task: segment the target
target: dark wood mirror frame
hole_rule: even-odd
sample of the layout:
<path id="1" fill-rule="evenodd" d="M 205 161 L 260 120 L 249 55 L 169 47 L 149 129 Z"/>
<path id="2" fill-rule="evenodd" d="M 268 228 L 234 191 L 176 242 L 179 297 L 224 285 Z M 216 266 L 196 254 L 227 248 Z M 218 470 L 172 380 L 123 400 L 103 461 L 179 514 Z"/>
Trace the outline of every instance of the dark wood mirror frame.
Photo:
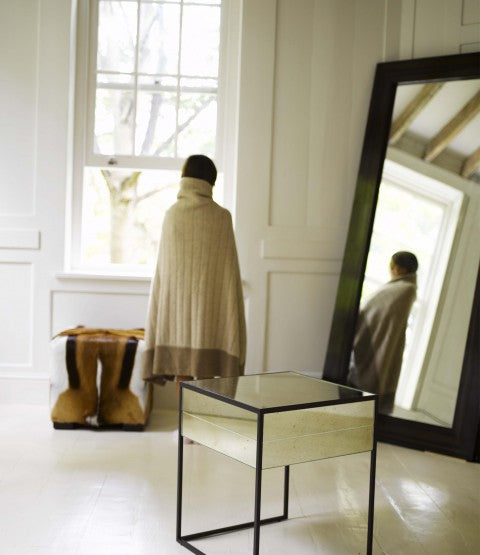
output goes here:
<path id="1" fill-rule="evenodd" d="M 480 79 L 480 52 L 457 55 L 382 63 L 377 65 L 352 211 L 324 369 L 323 378 L 341 384 L 345 384 L 353 341 L 361 293 L 390 128 L 397 86 L 405 84 L 472 79 Z M 389 443 L 446 454 L 472 461 L 480 459 L 480 268 L 479 268 L 459 389 L 453 424 L 451 429 L 397 418 L 383 414 L 378 415 L 378 439 Z"/>

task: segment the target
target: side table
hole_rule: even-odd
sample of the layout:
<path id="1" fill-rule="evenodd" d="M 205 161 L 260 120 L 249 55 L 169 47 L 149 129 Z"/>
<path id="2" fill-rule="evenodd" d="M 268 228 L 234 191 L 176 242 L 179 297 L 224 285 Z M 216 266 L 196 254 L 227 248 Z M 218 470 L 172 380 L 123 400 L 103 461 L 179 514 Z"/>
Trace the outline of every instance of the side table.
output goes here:
<path id="1" fill-rule="evenodd" d="M 176 540 L 192 552 L 201 555 L 206 555 L 190 542 L 214 535 L 254 527 L 253 554 L 258 555 L 260 547 L 260 525 L 288 519 L 289 479 L 289 466 L 294 464 L 362 452 L 371 451 L 367 543 L 367 554 L 372 553 L 376 454 L 375 428 L 377 396 L 316 378 L 293 372 L 279 372 L 244 376 L 233 378 L 216 378 L 182 383 L 179 413 Z M 255 468 L 255 496 L 253 521 L 182 536 L 183 456 L 183 436 L 221 453 Z M 283 514 L 269 519 L 261 519 L 261 497 L 262 469 L 284 466 L 284 501 Z"/>

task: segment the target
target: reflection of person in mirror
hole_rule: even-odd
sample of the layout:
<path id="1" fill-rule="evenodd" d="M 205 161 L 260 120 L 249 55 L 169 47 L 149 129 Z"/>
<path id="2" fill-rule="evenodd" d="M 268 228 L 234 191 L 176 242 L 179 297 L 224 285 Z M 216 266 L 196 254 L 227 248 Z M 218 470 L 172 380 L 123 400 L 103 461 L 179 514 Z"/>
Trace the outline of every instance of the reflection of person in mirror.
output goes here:
<path id="1" fill-rule="evenodd" d="M 349 384 L 360 389 L 379 394 L 379 408 L 381 412 L 392 412 L 395 394 L 402 364 L 408 318 L 416 296 L 416 275 L 418 264 L 416 256 L 412 252 L 400 251 L 393 255 L 390 262 L 391 280 L 377 290 L 360 309 L 358 317 L 348 380 Z"/>
<path id="2" fill-rule="evenodd" d="M 178 382 L 192 378 L 235 377 L 244 373 L 246 339 L 243 294 L 231 215 L 229 211 L 216 203 L 211 196 L 217 173 L 214 163 L 206 155 L 192 155 L 184 162 L 177 201 L 167 212 L 163 224 L 156 268 L 151 287 L 145 340 L 146 346 L 143 363 L 144 379 L 161 384 L 170 379 Z"/>

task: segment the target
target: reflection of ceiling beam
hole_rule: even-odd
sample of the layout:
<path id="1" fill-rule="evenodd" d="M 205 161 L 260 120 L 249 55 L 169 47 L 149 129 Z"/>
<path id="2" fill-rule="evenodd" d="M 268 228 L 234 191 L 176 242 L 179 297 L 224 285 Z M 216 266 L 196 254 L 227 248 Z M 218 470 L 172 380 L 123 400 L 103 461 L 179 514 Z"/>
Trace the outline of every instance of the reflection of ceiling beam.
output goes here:
<path id="1" fill-rule="evenodd" d="M 466 159 L 462 167 L 461 174 L 464 177 L 469 178 L 476 170 L 480 168 L 480 146 L 475 152 Z"/>
<path id="2" fill-rule="evenodd" d="M 442 152 L 454 138 L 467 124 L 472 119 L 480 112 L 480 92 L 478 92 L 440 131 L 428 144 L 423 158 L 428 162 L 432 160 Z"/>
<path id="3" fill-rule="evenodd" d="M 390 135 L 390 143 L 393 144 L 397 142 L 418 114 L 441 88 L 444 83 L 430 83 L 423 86 L 419 92 L 396 119 L 391 126 Z"/>

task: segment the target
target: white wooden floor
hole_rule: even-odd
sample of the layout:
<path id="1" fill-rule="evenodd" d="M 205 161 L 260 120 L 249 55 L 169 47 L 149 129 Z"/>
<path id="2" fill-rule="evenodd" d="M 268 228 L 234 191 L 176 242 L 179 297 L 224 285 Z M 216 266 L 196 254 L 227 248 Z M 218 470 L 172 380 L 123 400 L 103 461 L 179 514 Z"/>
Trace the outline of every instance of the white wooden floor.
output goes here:
<path id="1" fill-rule="evenodd" d="M 190 553 L 175 542 L 176 480 L 176 413 L 167 411 L 155 413 L 148 430 L 143 433 L 74 431 L 57 431 L 52 428 L 46 407 L 2 405 L 0 409 L 0 555 L 45 554 L 100 554 L 185 554 Z M 426 554 L 441 555 L 478 554 L 480 550 L 480 466 L 451 458 L 380 444 L 378 448 L 374 553 L 394 555 Z M 369 454 L 361 454 L 291 467 L 290 521 L 261 527 L 261 553 L 270 555 L 357 554 L 365 551 L 369 466 Z M 185 445 L 184 533 L 252 520 L 254 470 L 197 445 Z M 208 553 L 225 555 L 251 553 L 253 533 L 249 530 L 197 542 L 197 546 Z M 281 512 L 282 472 L 276 469 L 264 472 L 263 506 L 267 517 Z"/>

